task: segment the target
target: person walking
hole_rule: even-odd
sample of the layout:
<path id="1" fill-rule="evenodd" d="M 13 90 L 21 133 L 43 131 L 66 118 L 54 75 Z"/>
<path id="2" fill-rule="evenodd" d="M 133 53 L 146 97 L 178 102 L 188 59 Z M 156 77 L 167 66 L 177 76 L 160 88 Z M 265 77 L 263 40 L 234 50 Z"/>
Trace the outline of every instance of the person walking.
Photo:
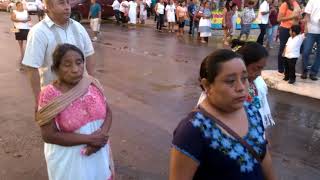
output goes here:
<path id="1" fill-rule="evenodd" d="M 210 7 L 210 3 L 211 2 L 207 1 L 205 2 L 204 3 L 204 7 L 203 12 L 201 18 L 199 22 L 199 29 L 201 41 L 201 43 L 208 43 L 208 40 L 211 35 L 211 25 L 212 11 Z"/>
<path id="2" fill-rule="evenodd" d="M 90 25 L 91 29 L 93 32 L 93 36 L 92 41 L 94 42 L 98 40 L 97 36 L 98 36 L 100 30 L 101 18 L 101 5 L 96 2 L 96 0 L 91 0 L 91 5 L 89 15 L 88 17 L 90 21 Z"/>
<path id="3" fill-rule="evenodd" d="M 316 56 L 314 62 L 311 67 L 310 73 L 309 75 L 310 79 L 315 81 L 318 80 L 317 75 L 318 72 L 320 67 L 320 18 L 320 5 L 319 1 L 313 0 L 309 0 L 306 7 L 305 6 L 305 10 L 306 16 L 305 14 L 306 24 L 305 29 L 306 37 L 305 41 L 303 45 L 304 46 L 303 51 L 303 68 L 302 66 L 303 73 L 301 76 L 302 79 L 306 79 L 308 77 L 308 73 L 309 57 L 312 49 L 315 43 L 316 43 Z"/>
<path id="4" fill-rule="evenodd" d="M 121 20 L 120 9 L 120 4 L 119 0 L 114 0 L 112 6 L 115 16 L 116 20 L 116 22 L 119 26 Z"/>
<path id="5" fill-rule="evenodd" d="M 20 56 L 18 62 L 19 66 L 18 70 L 20 71 L 23 70 L 22 65 L 22 61 L 24 57 L 25 52 L 24 43 L 27 39 L 28 34 L 30 29 L 29 23 L 31 20 L 31 18 L 28 13 L 27 10 L 24 10 L 23 5 L 21 2 L 17 2 L 16 5 L 16 10 L 13 10 L 12 14 L 11 12 L 11 19 L 13 23 L 14 27 L 15 34 L 15 38 L 18 42 L 20 52 Z"/>
<path id="6" fill-rule="evenodd" d="M 176 10 L 176 15 L 179 28 L 178 31 L 178 36 L 182 36 L 184 35 L 184 31 L 185 21 L 188 17 L 188 13 L 187 15 L 188 10 L 184 1 L 183 1 L 179 3 L 179 5 Z"/>
<path id="7" fill-rule="evenodd" d="M 280 24 L 279 31 L 279 36 L 280 44 L 278 54 L 278 72 L 282 74 L 283 72 L 284 74 L 284 68 L 283 61 L 284 63 L 283 56 L 283 52 L 287 42 L 290 36 L 289 32 L 292 25 L 297 24 L 300 17 L 300 7 L 296 0 L 284 0 L 279 9 L 279 13 L 277 19 Z"/>
<path id="8" fill-rule="evenodd" d="M 207 71 L 207 78 L 201 79 L 201 83 L 206 93 L 206 98 L 185 118 L 178 125 L 173 134 L 172 146 L 170 156 L 169 180 L 194 179 L 208 180 L 211 179 L 226 179 L 261 180 L 265 179 L 272 180 L 276 179 L 272 166 L 272 161 L 269 150 L 267 147 L 267 141 L 264 137 L 264 128 L 259 110 L 251 103 L 246 102 L 249 87 L 248 78 L 246 67 L 240 55 L 230 50 L 225 49 L 221 49 L 210 54 L 206 57 L 207 61 L 206 67 Z"/>
<path id="9" fill-rule="evenodd" d="M 273 1 L 271 0 L 262 0 L 264 1 L 260 4 L 257 19 L 257 21 L 259 25 L 260 29 L 260 33 L 257 39 L 257 42 L 262 45 L 263 45 L 263 43 L 267 28 L 268 28 L 270 8 L 269 9 L 269 4 Z"/>
<path id="10" fill-rule="evenodd" d="M 172 0 L 170 0 L 169 4 L 166 6 L 165 11 L 166 9 L 167 20 L 169 25 L 168 30 L 168 31 L 173 33 L 174 32 L 175 18 L 175 12 L 176 6 L 175 8 L 174 1 Z"/>
<path id="11" fill-rule="evenodd" d="M 33 91 L 34 97 L 37 102 L 40 89 L 56 80 L 57 76 L 51 69 L 52 61 L 52 53 L 58 44 L 67 43 L 75 45 L 83 52 L 86 62 L 86 70 L 89 75 L 94 75 L 95 67 L 95 60 L 93 57 L 94 51 L 92 43 L 86 29 L 78 22 L 70 18 L 71 8 L 68 0 L 46 0 L 45 2 L 47 14 L 43 20 L 32 27 L 29 33 L 26 48 L 25 55 L 22 62 L 27 68 L 31 86 Z"/>
<path id="12" fill-rule="evenodd" d="M 251 29 L 251 26 L 256 17 L 253 7 L 254 7 L 255 3 L 254 1 L 249 1 L 248 4 L 248 6 L 243 9 L 243 11 L 240 16 L 241 16 L 241 30 L 240 35 L 238 39 L 241 40 L 242 35 L 244 35 L 246 36 L 245 41 L 247 41 L 249 37 Z"/>
<path id="13" fill-rule="evenodd" d="M 139 10 L 140 8 L 139 13 L 140 13 L 139 18 L 141 24 L 145 24 L 145 22 L 147 18 L 147 10 L 148 4 L 147 6 L 146 0 L 141 0 L 139 3 Z"/>
<path id="14" fill-rule="evenodd" d="M 274 40 L 276 37 L 278 30 L 279 23 L 278 23 L 277 19 L 278 15 L 278 11 L 275 6 L 274 3 L 271 3 L 270 6 L 269 24 L 268 26 L 267 33 L 267 42 L 266 47 L 270 49 L 274 48 L 273 47 Z"/>
<path id="15" fill-rule="evenodd" d="M 238 7 L 236 3 L 233 3 L 231 7 L 232 13 L 233 11 L 232 15 L 233 13 L 232 18 L 232 28 L 230 36 L 231 41 L 236 34 L 237 26 L 237 20 L 239 15 L 238 12 Z"/>
<path id="16" fill-rule="evenodd" d="M 97 79 L 84 73 L 85 58 L 81 50 L 75 46 L 70 44 L 59 44 L 53 53 L 53 62 L 51 68 L 57 76 L 57 80 L 44 87 L 39 96 L 38 106 L 38 110 L 36 114 L 36 121 L 41 130 L 41 135 L 44 142 L 44 154 L 47 166 L 48 176 L 48 180 L 112 180 L 114 176 L 114 170 L 110 145 L 108 142 L 112 119 L 106 114 L 111 114 L 110 108 L 106 100 L 102 86 Z"/>
<path id="17" fill-rule="evenodd" d="M 138 15 L 137 13 L 138 5 L 136 1 L 137 0 L 133 0 L 131 1 L 130 1 L 128 5 L 129 11 L 128 13 L 129 17 L 129 24 L 133 25 L 134 26 L 136 25 L 137 21 L 137 15 Z"/>
<path id="18" fill-rule="evenodd" d="M 229 45 L 229 38 L 231 34 L 232 30 L 232 20 L 233 12 L 231 8 L 233 3 L 232 0 L 226 0 L 225 6 L 223 10 L 222 27 L 224 31 L 224 45 Z"/>
<path id="19" fill-rule="evenodd" d="M 162 28 L 164 23 L 164 20 L 165 8 L 163 0 L 161 0 L 156 4 L 155 9 L 156 14 L 157 22 L 156 30 L 160 32 L 162 32 Z"/>
<path id="20" fill-rule="evenodd" d="M 189 34 L 192 35 L 193 23 L 194 15 L 196 14 L 194 14 L 196 10 L 196 6 L 194 2 L 192 1 L 194 0 L 190 0 L 189 2 L 188 9 L 188 13 L 190 21 L 189 22 Z"/>
<path id="21" fill-rule="evenodd" d="M 125 26 L 127 25 L 128 21 L 128 10 L 129 2 L 126 0 L 122 0 L 122 2 L 120 4 L 120 10 L 122 25 Z"/>

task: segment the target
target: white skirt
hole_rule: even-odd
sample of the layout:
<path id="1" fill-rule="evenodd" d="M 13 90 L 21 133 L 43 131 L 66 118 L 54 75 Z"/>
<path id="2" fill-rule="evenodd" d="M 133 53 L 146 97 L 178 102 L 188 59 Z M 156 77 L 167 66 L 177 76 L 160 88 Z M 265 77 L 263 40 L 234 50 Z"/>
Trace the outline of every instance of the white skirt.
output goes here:
<path id="1" fill-rule="evenodd" d="M 44 143 L 44 152 L 47 165 L 49 180 L 109 180 L 112 176 L 112 172 L 109 161 L 110 161 L 109 157 L 111 150 L 109 144 L 108 144 L 102 148 L 97 152 L 89 156 L 82 155 L 81 152 L 86 145 L 81 145 L 68 147 L 52 144 Z M 75 132 L 81 134 L 91 134 L 102 126 L 103 120 L 96 120 L 85 125 Z"/>
<path id="2" fill-rule="evenodd" d="M 128 16 L 129 14 L 129 23 L 132 24 L 136 24 L 137 22 L 137 13 L 136 9 L 132 8 L 130 8 L 129 11 Z"/>
<path id="3" fill-rule="evenodd" d="M 210 37 L 212 35 L 211 32 L 211 23 L 210 19 L 207 19 L 201 18 L 199 22 L 199 27 L 200 37 Z"/>
<path id="4" fill-rule="evenodd" d="M 168 12 L 167 15 L 167 21 L 170 22 L 175 22 L 175 14 L 173 13 Z"/>

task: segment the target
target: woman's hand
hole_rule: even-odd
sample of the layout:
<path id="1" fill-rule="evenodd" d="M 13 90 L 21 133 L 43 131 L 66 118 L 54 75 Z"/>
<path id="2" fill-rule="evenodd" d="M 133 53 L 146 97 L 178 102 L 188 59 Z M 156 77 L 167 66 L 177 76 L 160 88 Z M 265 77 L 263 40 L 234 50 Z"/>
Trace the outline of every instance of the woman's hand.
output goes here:
<path id="1" fill-rule="evenodd" d="M 98 147 L 100 148 L 104 146 L 107 142 L 109 137 L 108 135 L 103 134 L 101 130 L 97 130 L 97 131 L 90 135 L 90 142 L 87 144 L 90 146 Z"/>
<path id="2" fill-rule="evenodd" d="M 84 154 L 83 155 L 89 156 L 97 152 L 101 149 L 101 147 L 87 146 L 84 148 L 84 153 L 83 151 Z"/>

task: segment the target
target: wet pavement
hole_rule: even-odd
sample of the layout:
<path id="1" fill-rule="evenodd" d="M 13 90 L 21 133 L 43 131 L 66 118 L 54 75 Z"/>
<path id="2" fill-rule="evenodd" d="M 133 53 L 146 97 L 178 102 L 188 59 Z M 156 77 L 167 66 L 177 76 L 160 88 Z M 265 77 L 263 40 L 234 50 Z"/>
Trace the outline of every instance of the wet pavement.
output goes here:
<path id="1" fill-rule="evenodd" d="M 126 179 L 160 180 L 167 179 L 168 171 L 170 142 L 172 137 L 172 132 L 178 123 L 195 104 L 200 94 L 200 89 L 197 82 L 199 66 L 203 58 L 214 49 L 222 48 L 221 35 L 215 35 L 208 45 L 198 44 L 196 40 L 186 35 L 184 38 L 177 38 L 174 34 L 160 33 L 156 32 L 151 28 L 126 29 L 112 24 L 103 24 L 99 42 L 94 43 L 97 62 L 97 76 L 104 85 L 108 99 L 114 114 L 111 138 L 118 179 Z M 33 99 L 25 74 L 17 71 L 15 62 L 18 57 L 18 47 L 13 34 L 9 32 L 10 26 L 8 14 L 0 13 L 0 50 L 1 54 L 0 79 L 0 101 L 2 105 L 0 111 L 0 179 L 13 180 L 17 179 L 36 180 L 46 179 L 46 172 L 41 139 L 39 129 L 34 122 L 32 113 Z M 274 90 L 270 90 L 269 98 L 276 125 L 269 130 L 273 162 L 276 171 L 280 179 L 287 180 L 320 180 L 320 101 L 314 99 Z M 275 69 L 276 65 L 275 53 L 273 49 L 267 69 Z"/>

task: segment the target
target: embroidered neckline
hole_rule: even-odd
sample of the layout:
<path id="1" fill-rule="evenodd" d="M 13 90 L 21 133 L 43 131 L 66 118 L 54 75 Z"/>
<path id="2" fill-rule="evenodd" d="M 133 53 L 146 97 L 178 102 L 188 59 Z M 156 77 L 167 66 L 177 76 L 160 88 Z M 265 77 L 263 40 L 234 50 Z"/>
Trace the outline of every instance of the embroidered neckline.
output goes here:
<path id="1" fill-rule="evenodd" d="M 200 112 L 197 112 L 194 118 L 191 122 L 195 128 L 200 128 L 203 133 L 203 137 L 210 140 L 210 148 L 218 150 L 231 159 L 235 160 L 239 164 L 241 173 L 244 173 L 253 171 L 254 164 L 258 164 L 258 162 L 242 144 L 235 139 L 229 135 L 223 132 L 212 120 L 208 118 L 203 116 Z M 261 117 L 257 116 L 258 110 L 253 105 L 249 103 L 244 104 L 247 113 L 248 121 L 248 133 L 242 138 L 245 140 L 251 145 L 258 154 L 264 154 L 263 147 L 266 143 L 263 137 L 264 131 L 261 123 Z"/>

